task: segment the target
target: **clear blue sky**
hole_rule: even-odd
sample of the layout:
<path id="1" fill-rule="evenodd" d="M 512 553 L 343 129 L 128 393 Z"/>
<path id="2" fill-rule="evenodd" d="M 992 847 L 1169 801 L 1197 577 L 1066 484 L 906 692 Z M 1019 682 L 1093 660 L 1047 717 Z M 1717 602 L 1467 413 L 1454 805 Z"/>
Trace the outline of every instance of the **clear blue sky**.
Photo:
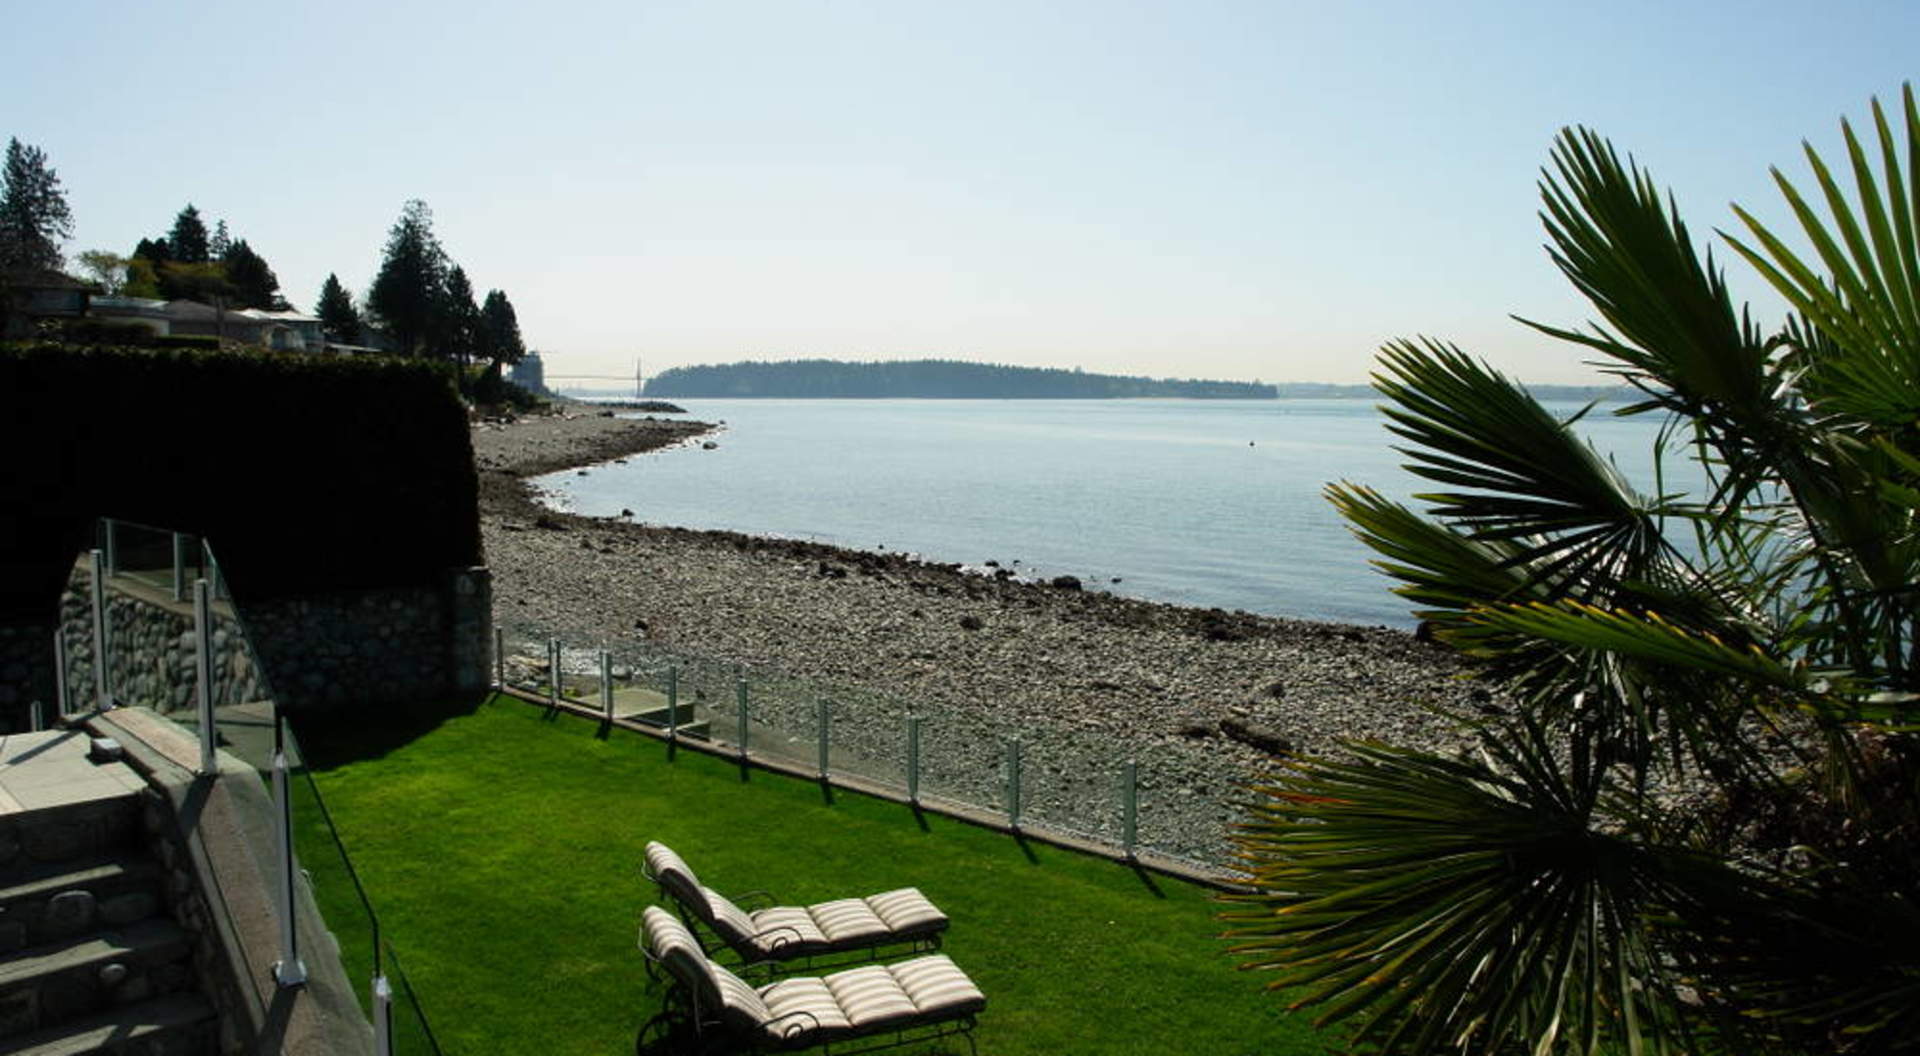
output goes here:
<path id="1" fill-rule="evenodd" d="M 1559 127 L 1586 123 L 1653 168 L 1699 233 L 1730 225 L 1733 200 L 1785 221 L 1767 166 L 1804 176 L 1800 139 L 1833 152 L 1839 123 L 1915 75 L 1920 3 L 1217 3 L 632 3 L 325 3 L 65 3 L 17 4 L 0 39 L 0 131 L 46 150 L 78 219 L 69 249 L 129 250 L 191 201 L 269 259 L 289 299 L 310 310 L 327 272 L 362 294 L 405 199 L 426 199 L 444 245 L 480 290 L 504 288 L 552 372 L 619 373 L 757 356 L 954 357 L 1132 373 L 1274 380 L 1361 381 L 1380 342 L 1417 333 L 1447 338 L 1530 381 L 1589 380 L 1579 356 L 1511 323 L 1508 312 L 1566 324 L 1589 317 L 1542 252 L 1535 183 Z M 1755 278 L 1734 262 L 1735 290 L 1765 304 Z"/>

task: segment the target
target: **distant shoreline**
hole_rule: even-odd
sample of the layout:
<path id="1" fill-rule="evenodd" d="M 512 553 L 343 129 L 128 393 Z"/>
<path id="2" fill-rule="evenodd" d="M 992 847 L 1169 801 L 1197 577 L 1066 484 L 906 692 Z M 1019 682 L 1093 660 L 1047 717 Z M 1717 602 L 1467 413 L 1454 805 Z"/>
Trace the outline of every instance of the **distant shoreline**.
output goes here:
<path id="1" fill-rule="evenodd" d="M 987 402 L 998 401 L 1030 401 L 1119 402 L 1150 400 L 1206 402 L 1275 402 L 1310 399 L 1382 399 L 1378 391 L 1367 385 L 1338 386 L 1313 383 L 1286 384 L 1276 384 L 1274 396 L 1225 396 L 1101 395 L 1079 396 L 1034 395 L 820 395 L 776 393 L 676 394 L 677 399 L 852 401 L 907 400 Z M 1552 385 L 1524 386 L 1537 399 L 1545 401 L 1586 401 L 1608 403 L 1627 402 L 1637 394 L 1628 387 Z M 561 397 L 595 407 L 658 413 L 688 413 L 665 400 L 642 399 L 591 390 L 573 390 Z"/>

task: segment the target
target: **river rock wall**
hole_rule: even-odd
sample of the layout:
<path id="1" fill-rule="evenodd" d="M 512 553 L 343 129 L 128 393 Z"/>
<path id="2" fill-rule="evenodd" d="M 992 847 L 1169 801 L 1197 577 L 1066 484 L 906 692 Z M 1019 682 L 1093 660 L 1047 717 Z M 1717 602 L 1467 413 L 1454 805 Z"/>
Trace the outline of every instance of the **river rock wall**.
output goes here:
<path id="1" fill-rule="evenodd" d="M 486 568 L 455 569 L 438 587 L 399 587 L 249 603 L 237 619 L 230 603 L 216 603 L 211 615 L 212 699 L 217 709 L 272 698 L 285 710 L 297 710 L 442 697 L 480 691 L 488 684 L 491 644 L 491 586 Z M 175 602 L 163 592 L 109 578 L 106 605 L 108 697 L 117 704 L 146 706 L 164 714 L 190 714 L 196 707 L 196 636 L 190 603 Z M 58 703 L 53 677 L 35 677 L 52 666 L 51 632 L 27 626 L 0 628 L 0 733 L 30 728 L 33 707 L 39 707 L 42 724 L 52 721 Z M 74 575 L 61 599 L 59 633 L 63 647 L 69 710 L 91 710 L 96 704 L 95 652 L 89 579 L 82 573 Z"/>

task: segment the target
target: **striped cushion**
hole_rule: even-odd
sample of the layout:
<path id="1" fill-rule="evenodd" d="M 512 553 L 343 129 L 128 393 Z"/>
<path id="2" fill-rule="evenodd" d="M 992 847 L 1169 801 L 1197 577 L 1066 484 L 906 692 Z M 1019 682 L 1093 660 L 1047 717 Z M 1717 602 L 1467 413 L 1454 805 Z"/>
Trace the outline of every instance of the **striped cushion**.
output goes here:
<path id="1" fill-rule="evenodd" d="M 665 845 L 656 841 L 650 841 L 646 846 L 645 855 L 648 871 L 670 896 L 684 904 L 694 903 L 701 886 L 698 879 L 680 856 Z"/>
<path id="2" fill-rule="evenodd" d="M 985 996 L 970 979 L 945 955 L 935 954 L 889 966 L 888 970 L 899 983 L 921 1016 L 944 1018 L 978 1011 L 986 1005 Z"/>
<path id="3" fill-rule="evenodd" d="M 727 942 L 734 945 L 752 942 L 751 938 L 759 929 L 752 917 L 723 895 L 703 886 L 699 890 L 699 901 L 695 904 L 697 913 L 699 906 L 704 905 L 707 912 L 698 914 L 718 931 Z"/>
<path id="4" fill-rule="evenodd" d="M 766 1034 L 783 1042 L 794 1043 L 820 1035 L 828 1038 L 853 1032 L 853 1025 L 841 1009 L 823 980 L 816 978 L 794 978 L 777 982 L 761 990 L 761 996 L 775 1017 L 763 1027 Z"/>
<path id="5" fill-rule="evenodd" d="M 883 938 L 889 930 L 884 921 L 861 899 L 844 899 L 810 906 L 804 912 L 813 919 L 826 941 L 835 945 L 857 945 Z"/>
<path id="6" fill-rule="evenodd" d="M 729 970 L 709 960 L 704 960 L 709 987 L 705 998 L 719 1007 L 723 1019 L 731 1029 L 745 1033 L 758 1032 L 775 1016 L 756 990 Z"/>
<path id="7" fill-rule="evenodd" d="M 703 981 L 705 958 L 697 941 L 684 925 L 664 910 L 649 905 L 643 912 L 642 937 L 647 950 L 676 978 L 687 985 L 699 985 Z"/>
<path id="8" fill-rule="evenodd" d="M 846 1035 L 872 1033 L 953 1019 L 983 1009 L 986 997 L 945 955 L 932 955 L 893 965 L 862 966 L 817 978 L 789 978 L 764 987 L 758 993 L 775 1017 L 761 1026 L 765 1035 L 789 1047 L 829 1042 Z"/>
<path id="9" fill-rule="evenodd" d="M 909 887 L 871 896 L 863 900 L 891 932 L 901 935 L 940 931 L 945 929 L 949 922 L 947 916 L 933 905 L 917 888 Z"/>
<path id="10" fill-rule="evenodd" d="M 837 972 L 824 978 L 823 982 L 856 1030 L 863 1031 L 881 1029 L 913 1018 L 917 1012 L 916 1006 L 886 966 L 874 965 Z"/>
<path id="11" fill-rule="evenodd" d="M 756 934 L 752 944 L 765 955 L 787 957 L 796 956 L 808 951 L 822 949 L 829 945 L 829 938 L 814 921 L 807 910 L 795 907 L 774 907 L 753 914 L 751 920 L 752 929 Z"/>

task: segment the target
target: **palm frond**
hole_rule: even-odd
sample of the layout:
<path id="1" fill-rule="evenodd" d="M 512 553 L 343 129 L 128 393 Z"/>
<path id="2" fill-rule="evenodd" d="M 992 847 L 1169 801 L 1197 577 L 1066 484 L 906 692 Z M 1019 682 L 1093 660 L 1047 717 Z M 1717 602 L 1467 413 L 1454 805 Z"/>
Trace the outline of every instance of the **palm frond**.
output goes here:
<path id="1" fill-rule="evenodd" d="M 1297 1007 L 1319 1007 L 1321 1023 L 1359 1017 L 1358 1041 L 1395 1053 L 1505 1053 L 1521 1043 L 1543 1053 L 1588 1052 L 1613 1043 L 1648 1054 L 1681 1050 L 1686 1028 L 1674 981 L 1650 937 L 1648 919 L 1670 901 L 1659 853 L 1607 833 L 1593 814 L 1602 772 L 1563 765 L 1537 725 L 1485 740 L 1486 762 L 1465 761 L 1375 744 L 1353 744 L 1354 761 L 1308 761 L 1266 787 L 1240 837 L 1256 893 L 1225 897 L 1237 905 L 1221 914 L 1244 968 L 1276 972 L 1271 987 L 1298 989 Z"/>
<path id="2" fill-rule="evenodd" d="M 1920 236 L 1895 136 L 1877 99 L 1872 106 L 1878 142 L 1879 173 L 1848 122 L 1841 122 L 1854 184 L 1853 202 L 1820 156 L 1808 145 L 1804 150 L 1828 214 L 1826 221 L 1781 171 L 1773 169 L 1774 180 L 1826 271 L 1816 271 L 1747 209 L 1734 207 L 1754 243 L 1723 233 L 1728 242 L 1830 342 L 1813 350 L 1803 387 L 1816 409 L 1880 427 L 1909 429 L 1920 416 Z M 1909 150 L 1920 144 L 1920 116 L 1910 84 L 1904 92 L 1904 130 Z"/>
<path id="3" fill-rule="evenodd" d="M 1427 479 L 1465 489 L 1417 496 L 1433 504 L 1432 513 L 1463 528 L 1478 540 L 1511 544 L 1510 563 L 1527 566 L 1530 576 L 1553 594 L 1591 598 L 1597 585 L 1623 578 L 1655 578 L 1665 551 L 1658 525 L 1660 502 L 1639 496 L 1614 466 L 1516 384 L 1449 345 L 1427 340 L 1389 343 L 1381 352 L 1383 371 L 1375 376 L 1375 386 L 1392 402 L 1384 407 L 1391 431 L 1415 445 L 1399 449 L 1410 458 L 1408 470 Z"/>
<path id="4" fill-rule="evenodd" d="M 1520 320 L 1545 333 L 1598 350 L 1616 363 L 1621 373 L 1648 381 L 1649 402 L 1688 414 L 1712 407 L 1745 421 L 1764 420 L 1769 386 L 1765 345 L 1757 329 L 1736 309 L 1722 273 L 1696 252 L 1687 228 L 1645 170 L 1621 159 L 1606 141 L 1588 129 L 1568 129 L 1559 134 L 1553 152 L 1553 170 L 1541 183 L 1551 256 L 1562 272 L 1594 305 L 1609 325 L 1590 334 Z"/>

